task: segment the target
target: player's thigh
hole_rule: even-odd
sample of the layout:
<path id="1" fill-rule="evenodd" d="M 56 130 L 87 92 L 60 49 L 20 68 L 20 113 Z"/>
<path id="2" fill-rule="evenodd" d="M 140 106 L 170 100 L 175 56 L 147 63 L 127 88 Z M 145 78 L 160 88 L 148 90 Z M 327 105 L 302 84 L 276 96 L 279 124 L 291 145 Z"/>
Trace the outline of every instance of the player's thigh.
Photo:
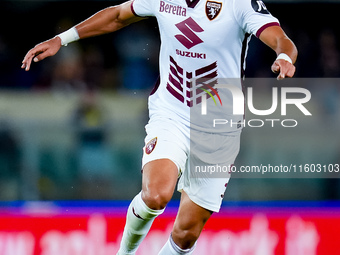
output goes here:
<path id="1" fill-rule="evenodd" d="M 213 212 L 206 209 L 200 206 L 193 202 L 185 192 L 186 191 L 182 191 L 181 200 L 177 216 L 173 228 L 172 237 L 175 243 L 183 249 L 187 249 L 192 247 L 195 243 L 199 236 L 205 224 L 212 214 Z"/>
<path id="2" fill-rule="evenodd" d="M 145 203 L 152 209 L 162 209 L 172 197 L 177 181 L 178 176 L 185 167 L 188 151 L 189 138 L 185 136 L 181 129 L 174 122 L 167 119 L 158 118 L 151 121 L 149 123 L 146 127 L 147 135 L 145 139 L 145 145 L 143 149 L 143 159 L 142 157 L 143 171 L 142 196 Z"/>
<path id="3" fill-rule="evenodd" d="M 178 175 L 178 167 L 174 162 L 169 159 L 159 159 L 148 162 L 143 168 L 142 185 L 142 198 L 145 203 L 152 209 L 163 209 L 170 200 L 171 199 L 176 186 Z"/>

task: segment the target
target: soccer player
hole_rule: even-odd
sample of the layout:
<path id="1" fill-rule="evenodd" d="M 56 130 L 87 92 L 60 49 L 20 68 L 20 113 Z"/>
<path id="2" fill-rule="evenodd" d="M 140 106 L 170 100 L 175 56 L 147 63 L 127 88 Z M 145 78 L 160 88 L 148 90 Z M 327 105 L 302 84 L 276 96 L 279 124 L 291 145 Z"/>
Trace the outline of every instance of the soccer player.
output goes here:
<path id="1" fill-rule="evenodd" d="M 57 53 L 62 46 L 79 39 L 100 35 L 118 30 L 130 24 L 151 16 L 157 18 L 161 37 L 161 47 L 159 61 L 160 78 L 149 97 L 149 111 L 150 119 L 146 127 L 147 132 L 142 163 L 143 174 L 142 179 L 142 190 L 132 201 L 128 209 L 123 236 L 118 254 L 135 254 L 138 247 L 148 232 L 154 219 L 163 212 L 173 193 L 179 177 L 178 189 L 181 193 L 180 205 L 171 235 L 159 254 L 192 254 L 197 240 L 205 224 L 213 212 L 219 211 L 230 175 L 219 178 L 193 178 L 189 172 L 189 164 L 204 166 L 218 164 L 232 165 L 239 151 L 241 125 L 226 126 L 214 132 L 202 122 L 192 119 L 190 109 L 203 102 L 203 96 L 197 91 L 206 91 L 214 97 L 218 97 L 214 82 L 206 84 L 205 88 L 199 87 L 194 81 L 201 78 L 213 80 L 219 78 L 240 78 L 244 76 L 245 59 L 250 36 L 254 35 L 275 51 L 277 56 L 271 68 L 277 74 L 279 79 L 293 76 L 295 71 L 294 63 L 297 57 L 297 49 L 281 28 L 277 19 L 273 17 L 261 0 L 134 0 L 102 10 L 74 27 L 49 40 L 39 44 L 29 51 L 22 62 L 22 68 L 29 71 L 32 61 L 37 62 Z M 243 120 L 243 116 L 235 116 L 231 113 L 226 113 L 235 124 Z M 222 101 L 228 109 L 232 108 L 232 102 Z M 210 141 L 215 141 L 215 146 L 210 146 Z"/>

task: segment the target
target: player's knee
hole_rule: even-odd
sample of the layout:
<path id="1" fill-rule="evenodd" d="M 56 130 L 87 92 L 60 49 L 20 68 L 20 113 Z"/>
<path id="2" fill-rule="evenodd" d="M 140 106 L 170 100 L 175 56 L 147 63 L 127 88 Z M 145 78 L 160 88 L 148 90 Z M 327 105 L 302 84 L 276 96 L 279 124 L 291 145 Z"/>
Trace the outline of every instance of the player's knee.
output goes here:
<path id="1" fill-rule="evenodd" d="M 150 209 L 157 210 L 161 210 L 165 208 L 168 203 L 171 199 L 173 194 L 172 193 L 172 192 L 164 190 L 158 191 L 153 191 L 149 190 L 147 191 L 143 191 L 142 194 L 142 198 L 143 200 Z"/>
<path id="2" fill-rule="evenodd" d="M 178 246 L 182 249 L 190 249 L 195 243 L 199 237 L 200 233 L 200 231 L 197 231 L 193 229 L 183 230 L 178 230 L 174 229 L 172 233 L 172 236 Z"/>

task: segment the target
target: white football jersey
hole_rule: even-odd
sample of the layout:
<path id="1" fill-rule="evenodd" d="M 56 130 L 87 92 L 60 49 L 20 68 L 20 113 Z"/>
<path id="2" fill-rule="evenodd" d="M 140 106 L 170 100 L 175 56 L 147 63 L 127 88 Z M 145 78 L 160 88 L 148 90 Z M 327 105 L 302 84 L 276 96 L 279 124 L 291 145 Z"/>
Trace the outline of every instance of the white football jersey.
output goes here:
<path id="1" fill-rule="evenodd" d="M 191 0 L 134 0 L 132 10 L 135 15 L 144 17 L 153 16 L 157 19 L 160 31 L 161 45 L 159 60 L 160 78 L 149 98 L 149 110 L 151 119 L 158 116 L 172 119 L 188 127 L 207 132 L 232 132 L 242 129 L 243 114 L 235 115 L 233 109 L 233 98 L 235 101 L 235 94 L 231 93 L 231 89 L 221 88 L 217 86 L 223 79 L 234 79 L 233 84 L 236 90 L 242 91 L 241 79 L 244 69 L 248 43 L 251 35 L 258 36 L 267 26 L 279 25 L 278 20 L 271 15 L 261 0 Z M 213 122 L 217 119 L 224 119 L 224 125 L 213 126 Z"/>

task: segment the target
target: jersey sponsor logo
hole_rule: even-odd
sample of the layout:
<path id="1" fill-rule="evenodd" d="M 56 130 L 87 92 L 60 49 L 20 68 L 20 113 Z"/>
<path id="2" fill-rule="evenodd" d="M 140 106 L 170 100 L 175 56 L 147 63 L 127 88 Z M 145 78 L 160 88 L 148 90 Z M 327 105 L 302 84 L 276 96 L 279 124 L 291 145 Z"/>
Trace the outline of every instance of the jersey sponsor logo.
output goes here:
<path id="1" fill-rule="evenodd" d="M 149 155 L 150 154 L 152 153 L 156 146 L 157 142 L 157 137 L 156 137 L 152 139 L 146 144 L 145 149 L 145 153 Z"/>
<path id="2" fill-rule="evenodd" d="M 256 13 L 257 12 L 263 14 L 270 14 L 270 13 L 267 9 L 267 8 L 263 2 L 262 0 L 253 0 L 251 1 L 252 7 Z"/>
<path id="3" fill-rule="evenodd" d="M 191 58 L 202 59 L 206 59 L 206 54 L 204 53 L 200 53 L 187 51 L 183 51 L 178 49 L 176 49 L 176 53 L 177 55 L 186 57 Z"/>
<path id="4" fill-rule="evenodd" d="M 170 66 L 169 79 L 166 87 L 168 91 L 172 95 L 181 102 L 189 107 L 193 107 L 195 105 L 202 104 L 202 98 L 209 94 L 213 99 L 217 94 L 217 89 L 213 87 L 217 84 L 217 62 L 214 62 L 209 65 L 203 67 L 193 71 L 194 72 L 188 72 L 183 69 L 183 67 L 179 66 L 175 60 L 170 56 Z"/>
<path id="5" fill-rule="evenodd" d="M 176 24 L 175 26 L 183 33 L 181 34 L 175 35 L 175 38 L 188 49 L 192 48 L 198 44 L 203 43 L 203 40 L 202 40 L 198 37 L 196 33 L 199 33 L 205 31 L 190 17 L 181 22 Z"/>
<path id="6" fill-rule="evenodd" d="M 159 12 L 163 12 L 168 13 L 179 16 L 183 16 L 186 17 L 186 8 L 179 6 L 165 3 L 164 1 L 160 1 L 160 5 Z"/>
<path id="7" fill-rule="evenodd" d="M 222 3 L 218 2 L 208 1 L 206 3 L 206 9 L 205 7 L 206 14 L 209 20 L 213 20 L 218 16 L 220 12 L 222 7 Z"/>

